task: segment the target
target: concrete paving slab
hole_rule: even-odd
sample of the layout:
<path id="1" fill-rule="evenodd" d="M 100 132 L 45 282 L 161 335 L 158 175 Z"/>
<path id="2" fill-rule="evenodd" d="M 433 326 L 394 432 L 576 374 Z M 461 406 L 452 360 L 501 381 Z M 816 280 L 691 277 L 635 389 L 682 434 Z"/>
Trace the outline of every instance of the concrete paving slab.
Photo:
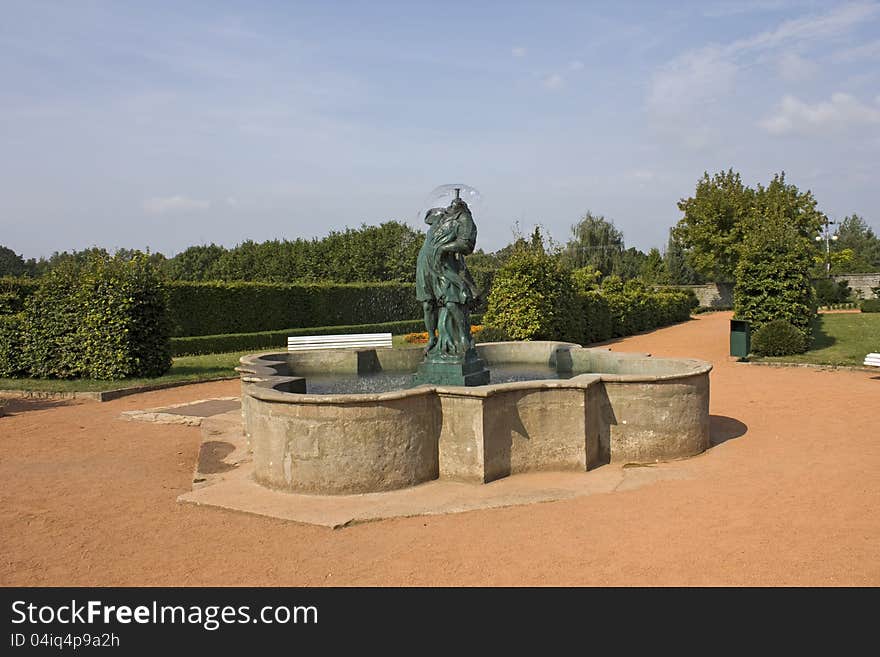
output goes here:
<path id="1" fill-rule="evenodd" d="M 206 418 L 233 412 L 240 415 L 240 397 L 223 397 L 213 399 L 201 400 L 151 409 L 125 411 L 120 415 L 121 419 L 166 424 L 182 424 L 192 426 L 200 426 Z"/>
<path id="2" fill-rule="evenodd" d="M 662 480 L 688 478 L 684 468 L 675 462 L 637 467 L 606 465 L 587 472 L 543 472 L 514 475 L 486 484 L 474 484 L 437 480 L 413 487 L 390 492 L 335 496 L 307 495 L 269 490 L 251 479 L 253 469 L 238 413 L 229 412 L 211 418 L 202 425 L 203 443 L 194 477 L 194 490 L 178 497 L 178 501 L 334 528 L 389 518 L 457 513 L 480 509 L 505 507 L 547 502 L 582 496 L 635 489 Z"/>

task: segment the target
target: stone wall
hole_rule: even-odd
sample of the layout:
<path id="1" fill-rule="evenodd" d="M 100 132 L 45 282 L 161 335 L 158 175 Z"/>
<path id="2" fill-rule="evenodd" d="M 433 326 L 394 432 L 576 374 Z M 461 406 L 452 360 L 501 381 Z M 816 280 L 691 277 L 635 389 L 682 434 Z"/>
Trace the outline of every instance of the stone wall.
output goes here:
<path id="1" fill-rule="evenodd" d="M 678 289 L 693 291 L 697 298 L 701 307 L 721 309 L 729 309 L 733 307 L 733 283 L 709 283 L 701 285 L 686 285 L 668 286 Z M 863 274 L 846 274 L 834 275 L 830 278 L 836 281 L 847 281 L 853 292 L 858 298 L 867 299 L 875 298 L 871 288 L 880 287 L 880 273 L 865 273 Z"/>
<path id="2" fill-rule="evenodd" d="M 733 305 L 733 283 L 709 283 L 700 285 L 683 285 L 667 286 L 672 288 L 693 291 L 696 296 L 701 307 L 720 309 L 730 309 Z"/>
<path id="3" fill-rule="evenodd" d="M 880 287 L 880 273 L 865 273 L 863 274 L 847 274 L 833 275 L 831 278 L 837 282 L 844 281 L 848 281 L 849 286 L 857 297 L 864 299 L 872 299 L 874 296 L 871 288 Z"/>

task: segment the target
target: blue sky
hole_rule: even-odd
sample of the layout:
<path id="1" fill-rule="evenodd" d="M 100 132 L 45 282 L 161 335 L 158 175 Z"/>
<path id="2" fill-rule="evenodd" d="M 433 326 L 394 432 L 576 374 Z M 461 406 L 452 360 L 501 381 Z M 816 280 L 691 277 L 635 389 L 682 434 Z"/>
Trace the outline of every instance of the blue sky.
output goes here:
<path id="1" fill-rule="evenodd" d="M 814 192 L 822 210 L 837 219 L 856 211 L 880 232 L 880 4 L 751 0 L 686 3 L 502 2 L 57 2 L 0 0 L 0 242 L 29 257 L 89 246 L 150 248 L 171 255 L 191 244 L 320 236 L 334 229 L 397 218 L 418 226 L 417 213 L 435 185 L 462 181 L 481 190 L 478 247 L 493 251 L 511 240 L 516 221 L 525 233 L 539 223 L 559 242 L 585 210 L 603 214 L 623 230 L 628 247 L 661 247 L 680 214 L 675 202 L 692 193 L 700 174 L 733 167 L 752 185 L 784 169 L 790 182 Z"/>

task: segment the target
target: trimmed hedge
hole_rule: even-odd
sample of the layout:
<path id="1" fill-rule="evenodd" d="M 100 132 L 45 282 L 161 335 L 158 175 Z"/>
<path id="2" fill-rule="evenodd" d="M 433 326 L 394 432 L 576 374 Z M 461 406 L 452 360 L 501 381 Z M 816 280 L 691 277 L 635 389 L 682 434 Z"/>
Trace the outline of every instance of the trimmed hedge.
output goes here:
<path id="1" fill-rule="evenodd" d="M 7 368 L 18 367 L 20 374 L 38 378 L 88 378 L 110 380 L 131 377 L 153 377 L 163 375 L 171 366 L 169 335 L 165 293 L 157 271 L 145 254 L 134 254 L 130 259 L 96 254 L 81 263 L 70 263 L 57 267 L 41 279 L 39 287 L 27 300 L 15 333 L 9 332 L 0 341 L 0 351 L 7 351 L 14 339 L 20 344 L 20 361 L 7 364 Z M 13 323 L 6 319 L 7 328 Z"/>
<path id="2" fill-rule="evenodd" d="M 335 326 L 300 328 L 291 328 L 275 331 L 207 336 L 177 337 L 171 339 L 172 356 L 195 355 L 278 348 L 287 348 L 287 337 L 311 335 L 337 335 L 380 332 L 390 332 L 396 335 L 423 331 L 425 327 L 423 320 L 408 320 L 408 321 L 342 326 Z M 472 322 L 478 322 L 481 315 L 472 315 Z"/>
<path id="3" fill-rule="evenodd" d="M 0 315 L 0 377 L 7 378 L 21 376 L 25 371 L 22 355 L 21 334 L 21 315 Z"/>
<path id="4" fill-rule="evenodd" d="M 0 315 L 7 315 L 16 314 L 22 312 L 25 306 L 26 300 L 35 293 L 39 285 L 39 281 L 31 278 L 15 277 L 6 276 L 0 278 Z"/>
<path id="5" fill-rule="evenodd" d="M 876 313 L 880 312 L 880 299 L 874 299 L 872 300 L 865 300 L 861 302 L 860 308 L 861 312 L 868 313 Z"/>
<path id="6" fill-rule="evenodd" d="M 813 245 L 788 224 L 777 224 L 768 221 L 755 229 L 743 246 L 736 272 L 736 284 L 734 290 L 735 318 L 749 321 L 754 331 L 776 319 L 785 320 L 802 332 L 805 340 L 810 340 L 812 333 L 812 323 L 817 311 L 816 295 L 809 272 L 814 260 Z"/>
<path id="7" fill-rule="evenodd" d="M 171 282 L 166 285 L 172 336 L 209 336 L 286 330 L 292 327 L 297 328 L 356 325 L 411 320 L 422 315 L 421 305 L 415 300 L 415 287 L 412 283 L 294 284 L 243 282 Z M 27 300 L 39 287 L 39 279 L 0 277 L 0 316 L 23 312 Z M 472 273 L 477 286 L 485 295 L 474 304 L 473 313 L 484 313 L 495 270 L 473 268 Z"/>
<path id="8" fill-rule="evenodd" d="M 769 322 L 760 327 L 752 336 L 751 345 L 752 352 L 759 356 L 783 356 L 806 352 L 808 344 L 803 332 L 786 320 L 778 319 Z"/>
<path id="9" fill-rule="evenodd" d="M 332 284 L 283 284 L 240 282 L 230 283 L 215 282 L 190 283 L 177 282 L 168 285 L 172 336 L 199 336 L 250 333 L 319 326 L 346 326 L 394 321 L 405 321 L 422 316 L 422 308 L 415 298 L 415 286 L 407 283 Z"/>
<path id="10" fill-rule="evenodd" d="M 525 249 L 512 255 L 497 273 L 483 322 L 485 336 L 497 334 L 520 340 L 559 340 L 588 344 L 652 329 L 689 319 L 691 310 L 699 305 L 693 292 L 670 289 L 655 290 L 638 280 L 623 282 L 617 277 L 609 277 L 599 289 L 589 289 L 579 271 L 567 270 L 557 257 L 538 250 Z"/>

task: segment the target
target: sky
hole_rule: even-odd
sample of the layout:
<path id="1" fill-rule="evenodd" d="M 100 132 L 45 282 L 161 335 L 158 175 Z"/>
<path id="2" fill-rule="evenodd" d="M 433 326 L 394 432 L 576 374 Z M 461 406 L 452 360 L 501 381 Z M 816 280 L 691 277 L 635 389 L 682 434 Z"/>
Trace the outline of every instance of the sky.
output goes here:
<path id="1" fill-rule="evenodd" d="M 627 247 L 663 249 L 671 226 L 681 218 L 677 200 L 691 195 L 701 174 L 734 168 L 748 185 L 765 184 L 779 171 L 802 190 L 809 189 L 832 220 L 858 212 L 880 233 L 880 3 L 777 0 L 705 0 L 701 2 L 382 2 L 204 1 L 166 2 L 0 0 L 0 243 L 29 258 L 93 246 L 149 249 L 172 255 L 191 245 L 320 236 L 334 230 L 397 219 L 421 229 L 419 212 L 435 186 L 460 182 L 478 189 L 482 200 L 474 206 L 479 248 L 493 252 L 536 225 L 563 243 L 574 223 L 587 211 L 603 215 L 623 231 Z"/>

